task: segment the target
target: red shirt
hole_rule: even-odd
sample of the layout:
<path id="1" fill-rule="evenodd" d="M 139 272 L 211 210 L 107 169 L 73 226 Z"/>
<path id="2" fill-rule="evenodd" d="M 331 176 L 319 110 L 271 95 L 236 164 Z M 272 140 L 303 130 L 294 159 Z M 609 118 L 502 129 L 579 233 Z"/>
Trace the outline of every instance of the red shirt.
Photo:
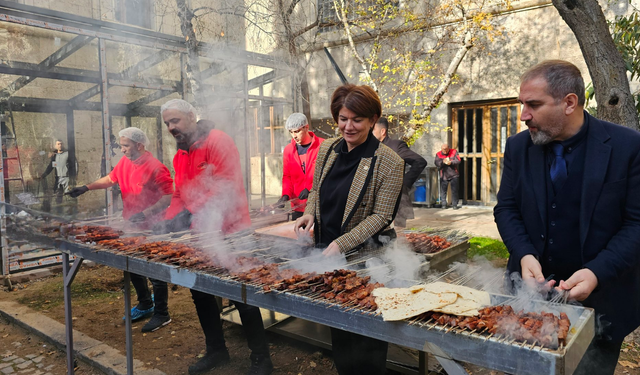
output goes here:
<path id="1" fill-rule="evenodd" d="M 194 225 L 204 231 L 212 231 L 221 230 L 225 233 L 230 233 L 247 228 L 251 225 L 246 194 L 244 187 L 239 153 L 232 138 L 222 131 L 214 129 L 199 139 L 190 147 L 189 151 L 178 150 L 173 161 L 175 172 L 175 189 L 170 206 L 164 218 L 170 219 L 180 212 L 186 209 L 194 215 Z"/>
<path id="2" fill-rule="evenodd" d="M 301 158 L 297 150 L 297 146 L 293 138 L 290 143 L 285 148 L 283 154 L 283 168 L 282 195 L 288 195 L 290 199 L 297 198 L 304 189 L 311 191 L 312 187 L 316 161 L 319 148 L 324 139 L 317 136 L 313 133 L 309 132 L 313 137 L 312 142 L 306 154 Z M 295 210 L 303 213 L 306 205 L 306 200 L 291 201 L 292 208 L 300 204 Z M 303 172 L 302 163 L 305 162 L 305 169 Z"/>
<path id="3" fill-rule="evenodd" d="M 127 219 L 134 215 L 155 204 L 163 195 L 173 194 L 173 182 L 168 168 L 159 161 L 149 152 L 146 151 L 137 159 L 133 161 L 124 156 L 109 175 L 111 181 L 119 184 L 122 193 L 123 205 L 123 218 Z M 162 219 L 164 212 L 160 212 L 152 218 L 148 218 L 147 223 L 152 224 Z"/>

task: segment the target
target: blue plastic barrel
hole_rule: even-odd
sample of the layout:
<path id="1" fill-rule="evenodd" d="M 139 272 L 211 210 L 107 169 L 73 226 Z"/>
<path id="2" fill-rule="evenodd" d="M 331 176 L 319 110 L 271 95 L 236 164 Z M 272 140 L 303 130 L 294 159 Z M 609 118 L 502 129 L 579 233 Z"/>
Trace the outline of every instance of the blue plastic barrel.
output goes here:
<path id="1" fill-rule="evenodd" d="M 420 178 L 414 184 L 415 188 L 414 197 L 414 201 L 417 202 L 426 202 L 426 182 L 424 179 Z"/>

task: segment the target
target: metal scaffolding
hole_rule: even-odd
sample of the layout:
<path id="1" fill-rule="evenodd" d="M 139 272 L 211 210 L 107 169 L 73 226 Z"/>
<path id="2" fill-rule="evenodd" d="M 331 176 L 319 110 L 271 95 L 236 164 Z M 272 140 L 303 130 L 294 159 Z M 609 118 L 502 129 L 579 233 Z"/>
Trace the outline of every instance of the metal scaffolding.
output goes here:
<path id="1" fill-rule="evenodd" d="M 160 135 L 163 125 L 158 106 L 151 104 L 176 92 L 184 99 L 188 82 L 183 71 L 180 80 L 168 80 L 161 77 L 148 75 L 141 79 L 142 73 L 167 60 L 178 59 L 182 70 L 186 64 L 187 47 L 182 37 L 32 6 L 0 0 L 0 24 L 10 24 L 75 35 L 71 40 L 38 64 L 0 59 L 0 73 L 21 76 L 0 91 L 0 115 L 9 110 L 14 112 L 57 113 L 66 115 L 69 159 L 74 164 L 76 156 L 74 110 L 101 111 L 104 167 L 103 174 L 111 170 L 111 156 L 112 116 L 125 116 L 128 127 L 132 116 L 157 118 L 157 130 Z M 199 55 L 212 61 L 211 65 L 198 73 L 199 80 L 203 81 L 220 73 L 219 62 L 232 63 L 241 70 L 244 83 L 239 91 L 224 92 L 224 97 L 241 101 L 244 107 L 243 128 L 248 129 L 247 111 L 250 106 L 288 105 L 294 110 L 296 105 L 294 88 L 292 83 L 290 96 L 285 98 L 264 96 L 262 87 L 284 77 L 290 77 L 295 70 L 271 56 L 232 48 L 228 46 L 216 46 L 200 42 Z M 14 94 L 38 78 L 86 83 L 94 85 L 67 100 L 40 97 L 21 97 Z M 110 52 L 106 42 L 150 48 L 157 52 L 117 73 L 109 72 L 107 60 Z M 97 46 L 98 70 L 80 69 L 57 65 L 84 47 Z M 124 87 L 154 90 L 150 94 L 128 103 L 110 103 L 109 89 L 113 87 Z M 251 192 L 251 157 L 249 139 L 245 136 L 245 186 L 248 196 Z M 0 260 L 1 275 L 9 275 L 9 267 L 5 239 L 2 231 L 2 246 Z M 266 74 L 249 79 L 249 67 L 257 67 L 271 69 Z M 110 187 L 105 196 L 107 214 L 111 215 L 113 211 L 113 195 Z M 221 95 L 213 93 L 212 86 L 202 83 L 202 92 L 206 95 Z M 156 151 L 161 161 L 163 152 L 162 137 L 158 137 Z M 0 202 L 4 202 L 4 181 L 0 181 Z M 264 169 L 261 181 L 264 202 Z M 259 95 L 249 94 L 253 89 L 259 89 Z M 100 94 L 99 101 L 89 100 Z M 260 154 L 264 166 L 264 152 Z M 0 159 L 0 172 L 4 165 Z"/>

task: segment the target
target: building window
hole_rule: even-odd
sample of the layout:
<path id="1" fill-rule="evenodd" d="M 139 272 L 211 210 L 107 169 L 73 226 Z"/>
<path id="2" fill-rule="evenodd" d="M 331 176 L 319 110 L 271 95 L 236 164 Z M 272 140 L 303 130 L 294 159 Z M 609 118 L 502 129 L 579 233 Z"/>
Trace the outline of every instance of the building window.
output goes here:
<path id="1" fill-rule="evenodd" d="M 153 5 L 152 0 L 115 0 L 116 20 L 120 22 L 149 29 L 152 29 L 153 11 Z"/>

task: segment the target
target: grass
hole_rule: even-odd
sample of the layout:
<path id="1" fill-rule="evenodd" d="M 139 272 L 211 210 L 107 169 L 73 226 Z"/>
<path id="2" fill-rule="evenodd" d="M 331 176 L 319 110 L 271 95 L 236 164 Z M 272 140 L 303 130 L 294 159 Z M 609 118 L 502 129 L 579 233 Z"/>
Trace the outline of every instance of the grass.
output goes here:
<path id="1" fill-rule="evenodd" d="M 509 254 L 503 242 L 491 238 L 483 237 L 474 237 L 469 240 L 470 247 L 467 254 L 470 259 L 476 256 L 481 256 L 487 258 L 488 260 L 505 259 L 509 258 Z"/>
<path id="2" fill-rule="evenodd" d="M 92 272 L 82 272 L 71 285 L 71 293 L 74 303 L 84 304 L 95 299 L 116 299 L 121 293 L 121 273 L 115 275 L 116 277 L 107 278 L 97 275 Z M 53 308 L 62 305 L 64 301 L 62 274 L 57 276 L 32 283 L 22 294 L 18 299 L 18 302 L 29 306 L 37 310 L 44 310 Z"/>

